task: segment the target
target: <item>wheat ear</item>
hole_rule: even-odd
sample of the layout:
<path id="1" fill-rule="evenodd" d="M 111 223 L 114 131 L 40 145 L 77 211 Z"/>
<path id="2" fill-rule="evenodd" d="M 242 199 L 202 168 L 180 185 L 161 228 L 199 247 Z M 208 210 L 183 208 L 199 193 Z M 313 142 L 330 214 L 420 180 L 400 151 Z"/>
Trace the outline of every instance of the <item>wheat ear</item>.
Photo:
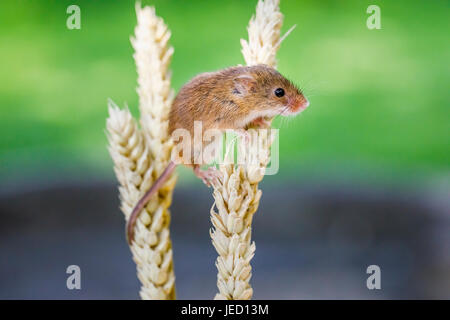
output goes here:
<path id="1" fill-rule="evenodd" d="M 223 177 L 222 181 L 214 187 L 213 195 L 215 202 L 211 210 L 211 219 L 213 227 L 210 233 L 213 244 L 218 254 L 216 265 L 218 272 L 217 286 L 219 291 L 214 299 L 241 300 L 247 300 L 252 298 L 253 290 L 249 282 L 251 277 L 251 267 L 250 262 L 255 252 L 255 244 L 251 240 L 251 230 L 252 218 L 258 207 L 262 192 L 258 187 L 258 183 L 262 180 L 270 157 L 270 147 L 273 136 L 267 132 L 255 131 L 253 139 L 266 142 L 263 148 L 249 148 L 249 157 L 259 159 L 258 163 L 242 165 L 221 165 L 219 169 Z M 264 64 L 276 67 L 276 53 L 284 37 L 280 37 L 280 30 L 284 19 L 279 9 L 279 0 L 259 0 L 256 9 L 256 14 L 251 18 L 248 28 L 249 41 L 241 39 L 242 52 L 247 65 Z M 291 28 L 285 36 L 293 29 Z"/>
<path id="2" fill-rule="evenodd" d="M 169 162 L 172 144 L 167 131 L 168 125 L 168 115 L 174 94 L 170 84 L 169 64 L 174 49 L 167 44 L 171 34 L 163 20 L 155 15 L 154 7 L 143 7 L 138 2 L 136 6 L 137 22 L 134 38 L 131 38 L 138 75 L 138 83 L 139 107 L 141 115 L 141 130 L 127 109 L 121 110 L 110 100 L 109 105 L 109 117 L 107 121 L 107 129 L 110 153 L 114 163 L 114 168 L 119 184 L 121 208 L 127 220 L 137 202 L 163 171 Z M 137 267 L 137 275 L 141 283 L 140 295 L 142 299 L 175 299 L 175 278 L 173 266 L 172 247 L 169 230 L 170 218 L 169 208 L 176 179 L 175 174 L 165 184 L 147 205 L 137 220 L 134 240 L 130 248 Z"/>

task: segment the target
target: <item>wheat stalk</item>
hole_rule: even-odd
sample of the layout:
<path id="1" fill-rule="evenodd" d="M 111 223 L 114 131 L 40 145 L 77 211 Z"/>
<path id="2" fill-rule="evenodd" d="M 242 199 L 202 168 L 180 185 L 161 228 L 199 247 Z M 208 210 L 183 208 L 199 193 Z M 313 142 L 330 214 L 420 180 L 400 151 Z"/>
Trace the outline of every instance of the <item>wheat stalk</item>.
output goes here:
<path id="1" fill-rule="evenodd" d="M 253 290 L 249 283 L 251 276 L 251 267 L 250 262 L 255 252 L 255 244 L 251 240 L 251 230 L 252 218 L 258 207 L 262 192 L 257 186 L 263 178 L 270 155 L 270 145 L 272 141 L 273 135 L 264 136 L 268 132 L 255 131 L 253 139 L 269 142 L 264 144 L 263 148 L 249 148 L 249 157 L 260 160 L 257 164 L 235 165 L 221 165 L 219 169 L 223 177 L 222 182 L 214 186 L 213 196 L 215 201 L 210 213 L 213 227 L 210 233 L 213 244 L 218 254 L 216 265 L 218 272 L 217 284 L 219 292 L 214 299 L 241 300 L 251 299 Z M 248 28 L 249 41 L 241 39 L 242 52 L 247 65 L 265 64 L 276 68 L 276 54 L 281 42 L 293 28 L 288 31 L 284 36 L 280 38 L 280 30 L 284 19 L 279 9 L 279 0 L 259 0 L 256 9 L 256 14 L 251 18 Z"/>
<path id="2" fill-rule="evenodd" d="M 173 50 L 168 43 L 170 32 L 161 18 L 157 17 L 153 7 L 143 7 L 136 3 L 137 25 L 135 29 L 135 37 L 131 38 L 138 75 L 138 83 L 139 107 L 141 115 L 141 131 L 128 110 L 122 110 L 109 100 L 109 117 L 107 121 L 107 129 L 109 144 L 109 151 L 113 160 L 115 173 L 120 184 L 119 189 L 122 213 L 123 212 L 127 221 L 134 206 L 162 172 L 170 160 L 172 142 L 168 134 L 168 114 L 175 94 L 170 85 L 170 73 L 168 69 Z M 134 240 L 130 247 L 137 267 L 137 275 L 141 283 L 140 295 L 142 299 L 175 299 L 175 278 L 173 266 L 172 247 L 169 230 L 170 218 L 169 208 L 172 198 L 172 194 L 176 181 L 176 176 L 172 176 L 146 206 L 136 223 Z"/>

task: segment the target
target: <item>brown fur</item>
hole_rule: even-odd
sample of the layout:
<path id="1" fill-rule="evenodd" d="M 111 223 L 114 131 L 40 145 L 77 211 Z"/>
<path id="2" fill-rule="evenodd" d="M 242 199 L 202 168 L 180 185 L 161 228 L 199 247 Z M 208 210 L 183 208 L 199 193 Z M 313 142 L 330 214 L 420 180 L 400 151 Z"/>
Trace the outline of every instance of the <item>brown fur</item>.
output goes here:
<path id="1" fill-rule="evenodd" d="M 246 66 L 232 67 L 215 72 L 202 73 L 194 78 L 181 88 L 172 105 L 169 118 L 169 135 L 177 128 L 183 128 L 187 130 L 193 135 L 194 121 L 202 121 L 203 130 L 212 129 L 245 129 L 254 119 L 273 113 L 272 117 L 285 111 L 295 112 L 296 105 L 307 102 L 302 94 L 293 84 L 274 69 L 265 65 L 258 65 L 254 66 Z M 280 98 L 275 96 L 274 91 L 278 88 L 283 88 L 286 92 L 285 96 Z"/>

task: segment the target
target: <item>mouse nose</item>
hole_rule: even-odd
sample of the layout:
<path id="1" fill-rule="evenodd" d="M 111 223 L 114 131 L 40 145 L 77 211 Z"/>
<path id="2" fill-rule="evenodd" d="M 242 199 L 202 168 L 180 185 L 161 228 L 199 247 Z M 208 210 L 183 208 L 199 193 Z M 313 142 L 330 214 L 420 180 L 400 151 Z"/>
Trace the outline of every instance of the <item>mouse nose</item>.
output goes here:
<path id="1" fill-rule="evenodd" d="M 301 112 L 306 109 L 309 105 L 310 104 L 308 100 L 304 97 L 296 97 L 295 99 L 291 100 L 288 104 L 290 107 L 290 114 L 293 115 L 294 115 Z"/>
<path id="2" fill-rule="evenodd" d="M 306 108 L 308 107 L 310 103 L 308 99 L 307 101 L 306 97 L 302 103 L 301 102 L 301 106 L 302 108 Z"/>
<path id="3" fill-rule="evenodd" d="M 310 102 L 305 98 L 301 99 L 298 103 L 298 105 L 297 109 L 301 111 L 305 109 L 309 106 Z"/>

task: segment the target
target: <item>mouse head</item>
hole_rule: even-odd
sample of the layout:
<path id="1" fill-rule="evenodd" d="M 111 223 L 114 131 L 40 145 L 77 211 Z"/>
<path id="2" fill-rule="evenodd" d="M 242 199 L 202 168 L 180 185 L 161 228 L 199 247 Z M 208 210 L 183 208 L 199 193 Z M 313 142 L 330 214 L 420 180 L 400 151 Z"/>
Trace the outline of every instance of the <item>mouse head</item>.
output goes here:
<path id="1" fill-rule="evenodd" d="M 301 91 L 290 81 L 284 77 L 276 70 L 266 65 L 255 65 L 257 66 L 245 67 L 241 73 L 233 78 L 234 86 L 233 93 L 238 99 L 242 99 L 242 103 L 250 108 L 252 112 L 257 114 L 258 117 L 273 117 L 277 115 L 289 116 L 298 114 L 302 111 L 309 105 L 309 101 L 305 98 Z"/>

